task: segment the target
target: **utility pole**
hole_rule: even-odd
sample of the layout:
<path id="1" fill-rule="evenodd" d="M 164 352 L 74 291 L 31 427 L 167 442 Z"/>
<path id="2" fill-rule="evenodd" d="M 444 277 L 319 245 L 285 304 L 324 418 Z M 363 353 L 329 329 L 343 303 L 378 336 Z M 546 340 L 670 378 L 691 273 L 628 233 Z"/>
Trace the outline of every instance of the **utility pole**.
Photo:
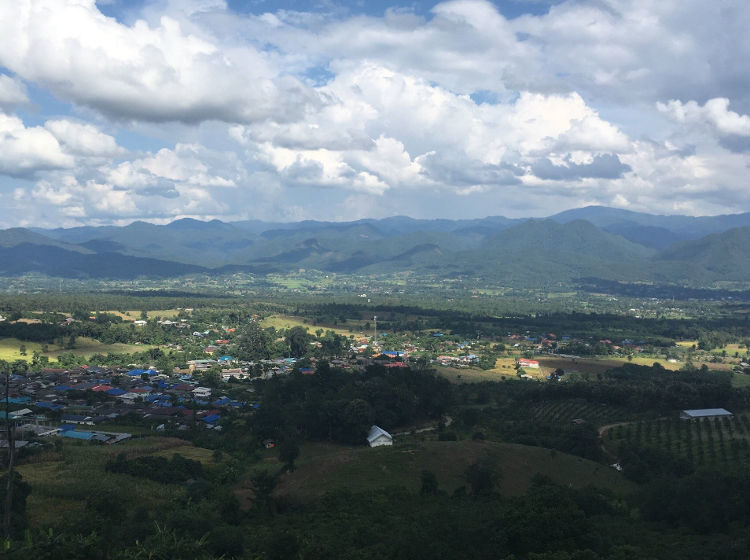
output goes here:
<path id="1" fill-rule="evenodd" d="M 373 345 L 377 343 L 377 317 L 376 314 L 373 318 L 374 322 L 374 330 Z"/>
<path id="2" fill-rule="evenodd" d="M 12 505 L 13 475 L 15 443 L 13 439 L 13 431 L 9 414 L 9 391 L 10 373 L 11 369 L 10 364 L 5 364 L 5 416 L 7 431 L 8 459 L 8 467 L 6 489 L 6 495 L 4 517 L 3 522 L 4 536 L 6 540 L 10 540 L 10 524 Z"/>

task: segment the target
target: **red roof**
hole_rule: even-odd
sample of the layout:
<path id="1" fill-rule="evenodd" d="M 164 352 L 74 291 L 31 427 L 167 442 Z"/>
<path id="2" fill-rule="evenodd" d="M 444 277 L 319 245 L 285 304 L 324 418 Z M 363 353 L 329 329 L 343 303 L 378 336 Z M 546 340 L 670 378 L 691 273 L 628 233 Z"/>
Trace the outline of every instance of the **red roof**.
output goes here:
<path id="1" fill-rule="evenodd" d="M 114 388 L 113 386 L 104 384 L 99 384 L 101 385 L 96 385 L 95 387 L 91 388 L 92 391 L 99 392 L 104 392 L 110 390 Z"/>

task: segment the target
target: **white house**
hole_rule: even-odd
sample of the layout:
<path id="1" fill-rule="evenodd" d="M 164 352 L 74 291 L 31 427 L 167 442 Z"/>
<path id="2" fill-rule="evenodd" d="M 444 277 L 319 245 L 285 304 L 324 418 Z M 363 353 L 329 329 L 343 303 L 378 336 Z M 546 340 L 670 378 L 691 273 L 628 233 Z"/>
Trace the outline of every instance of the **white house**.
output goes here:
<path id="1" fill-rule="evenodd" d="M 201 399 L 210 398 L 211 396 L 211 389 L 204 387 L 198 387 L 193 389 L 192 393 L 195 398 Z"/>
<path id="2" fill-rule="evenodd" d="M 388 432 L 377 426 L 373 425 L 370 429 L 367 439 L 370 447 L 389 446 L 393 444 L 393 437 Z"/>

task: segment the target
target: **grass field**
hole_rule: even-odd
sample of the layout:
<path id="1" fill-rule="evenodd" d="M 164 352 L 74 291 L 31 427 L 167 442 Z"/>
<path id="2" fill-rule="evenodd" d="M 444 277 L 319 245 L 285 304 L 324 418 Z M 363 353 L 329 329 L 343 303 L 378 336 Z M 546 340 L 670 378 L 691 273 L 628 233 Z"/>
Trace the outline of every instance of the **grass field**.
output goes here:
<path id="1" fill-rule="evenodd" d="M 76 339 L 75 349 L 70 350 L 65 350 L 58 347 L 54 348 L 50 345 L 50 351 L 47 355 L 51 357 L 55 357 L 64 352 L 70 351 L 77 355 L 88 356 L 95 353 L 107 354 L 108 353 L 127 353 L 142 352 L 154 347 L 151 345 L 127 344 L 120 343 L 110 344 L 105 344 L 90 338 L 81 337 Z"/>
<path id="2" fill-rule="evenodd" d="M 199 461 L 208 467 L 216 465 L 212 450 L 187 445 L 184 441 L 170 438 L 141 438 L 122 442 L 113 446 L 107 446 L 86 442 L 64 441 L 62 454 L 50 454 L 51 460 L 44 460 L 45 456 L 38 457 L 42 461 L 19 465 L 16 469 L 32 487 L 32 492 L 26 501 L 30 525 L 38 527 L 59 525 L 75 513 L 84 510 L 88 496 L 107 490 L 117 491 L 126 507 L 142 506 L 151 509 L 161 504 L 174 500 L 184 492 L 183 486 L 162 484 L 150 480 L 106 472 L 103 467 L 107 461 L 123 451 L 129 459 L 144 455 L 153 455 L 170 457 L 176 452 L 187 458 Z"/>
<path id="3" fill-rule="evenodd" d="M 90 338 L 81 337 L 76 340 L 75 349 L 67 350 L 53 344 L 48 344 L 48 353 L 42 353 L 42 344 L 31 342 L 26 342 L 13 338 L 0 339 L 0 360 L 12 361 L 17 360 L 25 360 L 30 362 L 34 351 L 48 357 L 53 361 L 61 354 L 65 352 L 71 352 L 76 355 L 83 356 L 89 356 L 95 353 L 105 354 L 110 353 L 127 353 L 142 352 L 154 347 L 150 345 L 124 344 L 119 343 L 113 344 L 105 344 Z M 20 347 L 23 343 L 26 347 L 26 356 L 20 355 Z"/>
<path id="4" fill-rule="evenodd" d="M 348 337 L 354 333 L 355 336 L 365 334 L 361 332 L 350 332 L 349 330 L 334 326 L 320 325 L 305 323 L 303 318 L 299 317 L 284 315 L 273 315 L 266 318 L 261 321 L 261 326 L 265 328 L 272 327 L 278 330 L 285 329 L 289 329 L 298 326 L 302 327 L 313 333 L 318 329 L 329 330 L 333 331 L 337 334 Z"/>
<path id="5" fill-rule="evenodd" d="M 63 445 L 62 460 L 23 464 L 16 469 L 33 488 L 27 500 L 27 511 L 31 526 L 56 526 L 71 520 L 71 515 L 83 510 L 89 496 L 108 491 L 116 491 L 121 494 L 122 500 L 128 507 L 143 506 L 150 509 L 162 503 L 175 499 L 185 491 L 177 485 L 165 485 L 144 479 L 134 479 L 126 475 L 109 473 L 104 470 L 105 462 L 121 451 L 159 449 L 160 439 L 155 438 L 147 444 L 144 439 L 128 442 L 124 442 L 111 447 L 84 442 L 66 441 Z"/>
<path id="6" fill-rule="evenodd" d="M 453 442 L 425 441 L 412 444 L 397 444 L 392 447 L 368 448 L 352 448 L 327 444 L 309 444 L 303 447 L 295 472 L 284 475 L 278 489 L 279 494 L 303 500 L 334 490 L 346 488 L 356 491 L 395 485 L 419 491 L 421 470 L 426 469 L 435 472 L 441 489 L 450 492 L 466 484 L 462 474 L 468 466 L 483 457 L 495 465 L 501 477 L 500 490 L 503 495 L 519 495 L 525 491 L 532 477 L 538 473 L 548 476 L 560 484 L 581 487 L 591 484 L 621 492 L 628 492 L 634 487 L 614 470 L 594 462 L 542 448 L 506 443 L 463 441 Z"/>
<path id="7" fill-rule="evenodd" d="M 21 360 L 31 360 L 34 351 L 41 352 L 42 345 L 34 342 L 24 342 L 14 338 L 4 338 L 0 340 L 0 360 L 10 361 Z M 26 347 L 27 356 L 22 356 L 20 353 L 20 347 L 23 343 Z"/>
<path id="8" fill-rule="evenodd" d="M 476 383 L 487 381 L 500 381 L 503 377 L 516 379 L 516 371 L 512 368 L 498 371 L 494 370 L 483 370 L 476 368 L 457 368 L 446 366 L 436 366 L 436 373 L 452 382 Z"/>

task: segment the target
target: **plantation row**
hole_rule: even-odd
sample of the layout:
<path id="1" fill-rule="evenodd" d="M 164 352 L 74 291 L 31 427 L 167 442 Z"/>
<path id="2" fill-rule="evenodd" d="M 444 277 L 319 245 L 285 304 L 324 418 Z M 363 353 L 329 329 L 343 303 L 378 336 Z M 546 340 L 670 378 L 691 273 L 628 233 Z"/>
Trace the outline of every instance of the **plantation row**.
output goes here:
<path id="1" fill-rule="evenodd" d="M 703 466 L 715 464 L 744 463 L 750 464 L 750 420 L 746 414 L 739 414 L 732 419 L 726 418 L 705 419 L 698 421 L 684 421 L 677 418 L 664 418 L 637 422 L 612 428 L 607 434 L 607 448 L 616 449 L 622 445 L 633 447 L 655 449 L 687 461 L 695 466 Z"/>
<path id="2" fill-rule="evenodd" d="M 533 406 L 531 411 L 534 418 L 540 422 L 561 423 L 569 423 L 575 419 L 581 419 L 588 423 L 596 425 L 603 425 L 627 418 L 625 411 L 615 406 L 589 402 L 583 399 L 572 399 L 563 401 L 543 402 Z"/>

